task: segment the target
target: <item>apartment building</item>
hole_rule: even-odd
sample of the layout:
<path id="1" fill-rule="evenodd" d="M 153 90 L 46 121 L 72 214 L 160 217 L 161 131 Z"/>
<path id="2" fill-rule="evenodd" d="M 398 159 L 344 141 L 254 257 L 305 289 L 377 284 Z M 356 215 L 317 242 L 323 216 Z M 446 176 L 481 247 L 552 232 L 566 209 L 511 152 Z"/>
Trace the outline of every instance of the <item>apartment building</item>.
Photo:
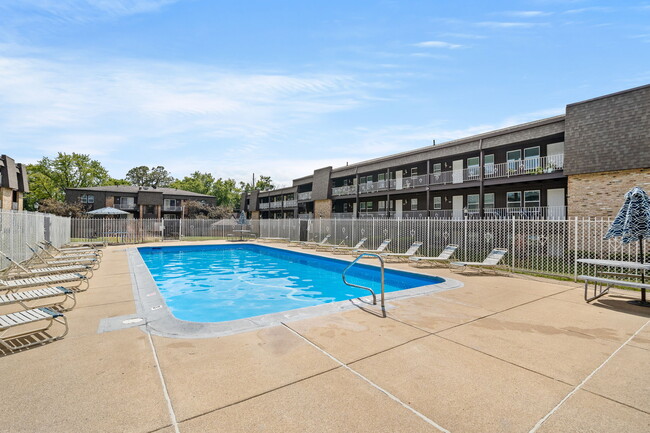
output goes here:
<path id="1" fill-rule="evenodd" d="M 0 156 L 0 210 L 23 210 L 23 201 L 24 193 L 29 192 L 29 186 L 27 170 L 25 165 L 18 163 L 8 156 L 4 154 Z"/>
<path id="2" fill-rule="evenodd" d="M 108 207 L 113 207 L 128 212 L 130 217 L 141 218 L 154 218 L 177 219 L 181 217 L 186 210 L 184 206 L 187 201 L 197 201 L 212 205 L 216 205 L 216 198 L 212 196 L 170 188 L 153 188 L 124 185 L 117 186 L 107 186 L 80 188 L 66 188 L 66 202 L 73 203 L 79 202 L 83 204 L 87 211 Z"/>
<path id="3" fill-rule="evenodd" d="M 537 218 L 562 219 L 575 216 L 596 217 L 614 216 L 620 207 L 623 195 L 634 186 L 640 186 L 650 191 L 650 84 L 568 105 L 564 114 L 423 148 L 336 168 L 328 167 L 317 169 L 312 174 L 294 180 L 291 187 L 266 192 L 256 191 L 243 195 L 241 205 L 254 218 L 358 218 L 371 217 L 394 218 Z"/>

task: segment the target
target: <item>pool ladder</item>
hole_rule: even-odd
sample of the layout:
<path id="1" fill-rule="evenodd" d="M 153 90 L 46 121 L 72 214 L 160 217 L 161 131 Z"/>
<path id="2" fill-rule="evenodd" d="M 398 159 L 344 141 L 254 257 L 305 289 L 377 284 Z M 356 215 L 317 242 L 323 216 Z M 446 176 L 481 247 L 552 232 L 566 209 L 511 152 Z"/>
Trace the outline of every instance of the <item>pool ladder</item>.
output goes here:
<path id="1" fill-rule="evenodd" d="M 380 255 L 373 253 L 362 253 L 352 262 L 346 267 L 342 273 L 342 279 L 345 284 L 349 286 L 358 288 L 363 289 L 368 291 L 372 294 L 373 300 L 373 305 L 377 304 L 376 294 L 371 288 L 363 286 L 350 283 L 346 280 L 346 272 L 362 258 L 366 256 L 369 257 L 376 257 L 380 261 L 381 269 L 381 309 L 385 318 L 385 306 L 384 283 L 384 270 L 385 266 L 384 263 L 384 259 Z"/>

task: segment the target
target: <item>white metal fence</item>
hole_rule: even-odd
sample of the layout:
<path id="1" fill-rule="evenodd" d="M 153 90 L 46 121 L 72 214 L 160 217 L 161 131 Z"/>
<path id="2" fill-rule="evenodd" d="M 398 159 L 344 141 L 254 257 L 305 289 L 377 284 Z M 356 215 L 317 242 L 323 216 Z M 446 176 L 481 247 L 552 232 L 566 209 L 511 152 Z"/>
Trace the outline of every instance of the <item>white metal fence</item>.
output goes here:
<path id="1" fill-rule="evenodd" d="M 72 239 L 80 241 L 100 240 L 112 243 L 132 243 L 160 241 L 166 239 L 201 240 L 233 239 L 238 237 L 242 229 L 247 230 L 259 237 L 284 238 L 296 241 L 300 240 L 319 241 L 329 233 L 329 243 L 352 246 L 364 237 L 368 238 L 365 248 L 375 248 L 385 239 L 392 239 L 389 249 L 395 252 L 405 252 L 414 241 L 424 242 L 418 255 L 437 256 L 448 243 L 458 244 L 457 259 L 464 261 L 482 261 L 493 248 L 500 247 L 510 250 L 505 260 L 514 270 L 539 274 L 572 277 L 586 270 L 576 263 L 576 258 L 594 258 L 638 261 L 638 242 L 623 246 L 619 239 L 602 240 L 612 221 L 607 219 L 576 219 L 530 220 L 513 218 L 509 219 L 371 219 L 276 219 L 252 220 L 243 228 L 234 220 L 183 219 L 176 220 L 96 219 L 72 219 Z M 645 240 L 646 252 L 650 249 L 650 241 Z M 650 253 L 646 253 L 646 261 L 650 261 Z"/>
<path id="2" fill-rule="evenodd" d="M 34 246 L 37 242 L 50 241 L 57 247 L 70 242 L 70 218 L 51 215 L 42 213 L 10 211 L 0 211 L 0 250 L 15 261 L 22 261 L 30 257 L 32 253 L 27 244 Z M 3 255 L 0 259 L 0 270 L 10 265 Z"/>

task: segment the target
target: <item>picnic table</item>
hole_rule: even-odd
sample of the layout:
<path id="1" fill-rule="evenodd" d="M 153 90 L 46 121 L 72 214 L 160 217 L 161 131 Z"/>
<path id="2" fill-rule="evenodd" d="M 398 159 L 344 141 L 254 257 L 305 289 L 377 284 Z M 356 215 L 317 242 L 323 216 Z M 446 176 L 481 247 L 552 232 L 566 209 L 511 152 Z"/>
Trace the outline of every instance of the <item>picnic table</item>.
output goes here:
<path id="1" fill-rule="evenodd" d="M 239 233 L 239 241 L 243 241 L 246 234 L 246 238 L 250 239 L 255 237 L 255 234 L 250 230 L 245 230 L 243 229 L 239 230 L 233 230 L 233 234 L 227 236 L 231 238 L 230 241 L 235 241 L 238 239 L 232 239 L 236 237 L 235 233 Z"/>
<path id="2" fill-rule="evenodd" d="M 588 264 L 593 266 L 595 270 L 593 275 L 581 275 L 577 278 L 585 281 L 585 301 L 590 302 L 608 293 L 611 286 L 617 286 L 635 288 L 640 289 L 642 293 L 641 301 L 636 303 L 645 306 L 650 306 L 646 301 L 646 290 L 650 289 L 650 284 L 646 284 L 644 279 L 646 271 L 650 271 L 650 263 L 642 263 L 626 261 L 591 259 L 577 259 L 578 263 Z M 594 284 L 594 292 L 592 297 L 588 296 L 588 287 L 590 283 Z M 620 278 L 632 278 L 641 281 L 624 280 Z M 611 270 L 617 268 L 621 270 Z"/>

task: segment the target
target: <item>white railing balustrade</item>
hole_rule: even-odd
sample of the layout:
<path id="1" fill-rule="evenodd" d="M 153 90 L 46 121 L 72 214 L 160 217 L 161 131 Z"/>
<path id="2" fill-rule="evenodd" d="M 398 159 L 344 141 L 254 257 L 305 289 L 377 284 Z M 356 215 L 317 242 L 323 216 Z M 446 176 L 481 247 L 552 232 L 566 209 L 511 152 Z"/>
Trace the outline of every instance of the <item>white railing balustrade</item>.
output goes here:
<path id="1" fill-rule="evenodd" d="M 258 206 L 260 210 L 267 209 L 269 208 L 269 203 L 267 202 L 260 202 Z"/>
<path id="2" fill-rule="evenodd" d="M 497 178 L 504 178 L 516 176 L 546 174 L 563 170 L 564 160 L 564 154 L 557 154 L 544 157 L 539 157 L 520 160 L 514 160 L 502 163 L 487 165 L 484 168 L 484 176 L 486 179 Z"/>
<path id="3" fill-rule="evenodd" d="M 163 206 L 163 211 L 176 212 L 178 212 L 182 210 L 182 207 L 180 206 Z"/>
<path id="4" fill-rule="evenodd" d="M 332 188 L 332 195 L 334 196 L 355 195 L 357 190 L 355 185 L 346 185 L 348 186 L 344 186 L 336 187 Z"/>
<path id="5" fill-rule="evenodd" d="M 298 200 L 301 201 L 311 200 L 312 196 L 312 191 L 307 191 L 309 192 L 302 192 L 298 193 Z"/>
<path id="6" fill-rule="evenodd" d="M 286 207 L 297 207 L 297 200 L 286 200 L 283 202 L 283 206 Z"/>
<path id="7" fill-rule="evenodd" d="M 273 209 L 277 209 L 282 207 L 282 201 L 276 201 L 274 202 L 270 202 L 270 208 Z"/>
<path id="8" fill-rule="evenodd" d="M 136 204 L 134 203 L 123 203 L 125 204 L 119 203 L 117 203 L 112 206 L 116 208 L 116 209 L 125 210 L 132 210 L 136 209 Z"/>

